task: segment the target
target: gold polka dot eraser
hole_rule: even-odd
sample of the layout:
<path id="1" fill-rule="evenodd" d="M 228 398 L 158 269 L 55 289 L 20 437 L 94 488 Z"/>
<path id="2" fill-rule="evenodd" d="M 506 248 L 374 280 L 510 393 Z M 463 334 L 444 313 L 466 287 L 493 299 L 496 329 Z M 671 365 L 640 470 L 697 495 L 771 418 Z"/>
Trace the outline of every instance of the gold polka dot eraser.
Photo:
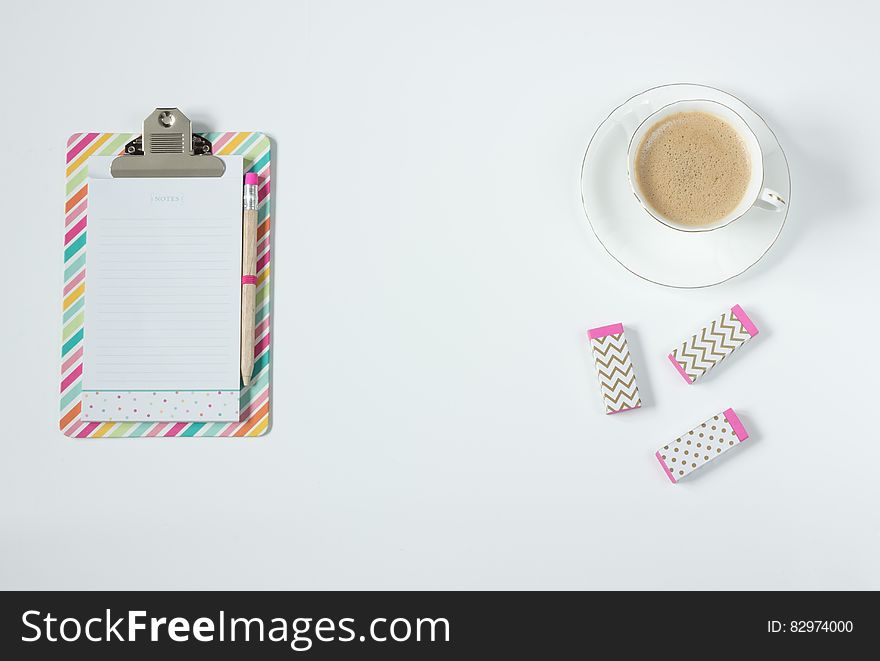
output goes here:
<path id="1" fill-rule="evenodd" d="M 681 344 L 668 355 L 669 360 L 687 383 L 692 384 L 712 369 L 728 356 L 758 334 L 758 329 L 739 305 L 734 305 L 731 309 L 709 322 Z"/>
<path id="2" fill-rule="evenodd" d="M 671 481 L 675 483 L 695 470 L 737 446 L 748 438 L 748 433 L 733 409 L 728 408 L 678 437 L 673 441 L 659 449 L 655 455 L 662 468 Z"/>
<path id="3" fill-rule="evenodd" d="M 606 414 L 612 414 L 639 408 L 641 404 L 634 371 L 622 324 L 617 324 L 589 329 L 588 335 L 597 372 Z"/>

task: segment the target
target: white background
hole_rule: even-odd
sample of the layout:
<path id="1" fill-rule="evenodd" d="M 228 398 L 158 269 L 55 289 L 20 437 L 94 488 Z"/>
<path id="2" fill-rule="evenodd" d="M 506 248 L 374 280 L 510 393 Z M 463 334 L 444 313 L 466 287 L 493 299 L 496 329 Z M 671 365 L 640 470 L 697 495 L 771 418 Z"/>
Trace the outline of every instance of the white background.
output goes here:
<path id="1" fill-rule="evenodd" d="M 132 2 L 16 3 L 6 8 L 0 49 L 2 152 L 0 175 L 4 223 L 0 493 L 0 588 L 880 588 L 880 425 L 876 414 L 878 241 L 877 14 L 864 3 L 672 2 L 214 2 L 184 2 L 185 30 Z M 69 133 L 91 130 L 133 131 L 157 105 L 179 105 L 202 130 L 263 130 L 274 142 L 274 419 L 271 434 L 259 440 L 189 439 L 70 440 L 57 430 L 64 151 Z M 731 91 L 764 115 L 788 154 L 792 173 L 791 213 L 781 239 L 761 264 L 727 284 L 694 292 L 646 284 L 616 264 L 591 235 L 578 199 L 579 165 L 590 134 L 613 107 L 646 87 L 677 81 L 701 82 Z M 676 341 L 733 303 L 741 303 L 763 332 L 701 385 L 687 387 L 664 358 Z M 728 405 L 740 412 L 753 440 L 680 485 L 671 486 L 652 455 L 660 445 Z M 605 418 L 585 337 L 588 326 L 625 322 L 646 407 L 640 411 Z"/>

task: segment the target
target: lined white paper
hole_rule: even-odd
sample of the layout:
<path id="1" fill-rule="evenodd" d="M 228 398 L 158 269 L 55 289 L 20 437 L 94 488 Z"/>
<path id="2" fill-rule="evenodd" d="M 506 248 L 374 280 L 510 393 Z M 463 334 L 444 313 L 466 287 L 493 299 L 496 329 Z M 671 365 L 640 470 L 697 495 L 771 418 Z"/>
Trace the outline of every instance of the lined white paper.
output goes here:
<path id="1" fill-rule="evenodd" d="M 152 392 L 238 392 L 240 371 L 240 305 L 242 157 L 226 157 L 226 173 L 220 178 L 172 178 L 114 179 L 103 176 L 110 166 L 95 158 L 90 172 L 88 210 L 87 281 L 85 311 L 83 393 L 150 391 L 148 397 L 168 399 Z M 195 410 L 159 418 L 154 410 L 150 419 L 200 419 Z M 128 401 L 128 420 L 140 417 Z M 224 419 L 212 405 L 212 420 Z M 237 396 L 232 418 L 238 420 Z"/>

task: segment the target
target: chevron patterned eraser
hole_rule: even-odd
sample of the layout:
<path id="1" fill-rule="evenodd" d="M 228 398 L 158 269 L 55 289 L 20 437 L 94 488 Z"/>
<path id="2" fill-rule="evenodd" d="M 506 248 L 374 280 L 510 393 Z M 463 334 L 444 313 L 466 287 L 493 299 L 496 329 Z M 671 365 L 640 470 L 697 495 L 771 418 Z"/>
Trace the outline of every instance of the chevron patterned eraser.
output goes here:
<path id="1" fill-rule="evenodd" d="M 671 481 L 675 483 L 692 472 L 726 452 L 748 438 L 748 433 L 733 409 L 728 408 L 678 437 L 658 450 L 655 455 L 662 468 Z"/>
<path id="2" fill-rule="evenodd" d="M 588 335 L 597 371 L 606 414 L 612 414 L 641 407 L 641 403 L 631 359 L 622 323 L 590 329 Z"/>
<path id="3" fill-rule="evenodd" d="M 725 358 L 743 345 L 758 333 L 758 329 L 738 304 L 704 326 L 670 353 L 668 358 L 682 377 L 691 384 L 708 372 Z"/>

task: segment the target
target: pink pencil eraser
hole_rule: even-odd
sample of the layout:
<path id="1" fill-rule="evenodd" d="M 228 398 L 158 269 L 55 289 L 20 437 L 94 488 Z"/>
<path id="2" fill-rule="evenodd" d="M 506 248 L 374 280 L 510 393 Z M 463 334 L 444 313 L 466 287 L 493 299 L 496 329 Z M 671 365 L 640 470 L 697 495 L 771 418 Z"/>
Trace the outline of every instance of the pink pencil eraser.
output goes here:
<path id="1" fill-rule="evenodd" d="M 690 385 L 753 337 L 758 334 L 758 329 L 745 312 L 738 304 L 709 322 L 671 352 L 667 357 L 679 373 Z"/>
<path id="2" fill-rule="evenodd" d="M 692 472 L 738 445 L 749 437 L 742 423 L 732 408 L 728 408 L 685 433 L 657 451 L 655 456 L 669 479 L 675 483 Z"/>
<path id="3" fill-rule="evenodd" d="M 606 415 L 639 408 L 641 404 L 639 393 L 627 343 L 624 334 L 623 324 L 617 324 L 590 329 L 588 334 L 605 408 Z"/>
<path id="4" fill-rule="evenodd" d="M 245 185 L 258 185 L 258 174 L 251 172 L 245 173 Z"/>

